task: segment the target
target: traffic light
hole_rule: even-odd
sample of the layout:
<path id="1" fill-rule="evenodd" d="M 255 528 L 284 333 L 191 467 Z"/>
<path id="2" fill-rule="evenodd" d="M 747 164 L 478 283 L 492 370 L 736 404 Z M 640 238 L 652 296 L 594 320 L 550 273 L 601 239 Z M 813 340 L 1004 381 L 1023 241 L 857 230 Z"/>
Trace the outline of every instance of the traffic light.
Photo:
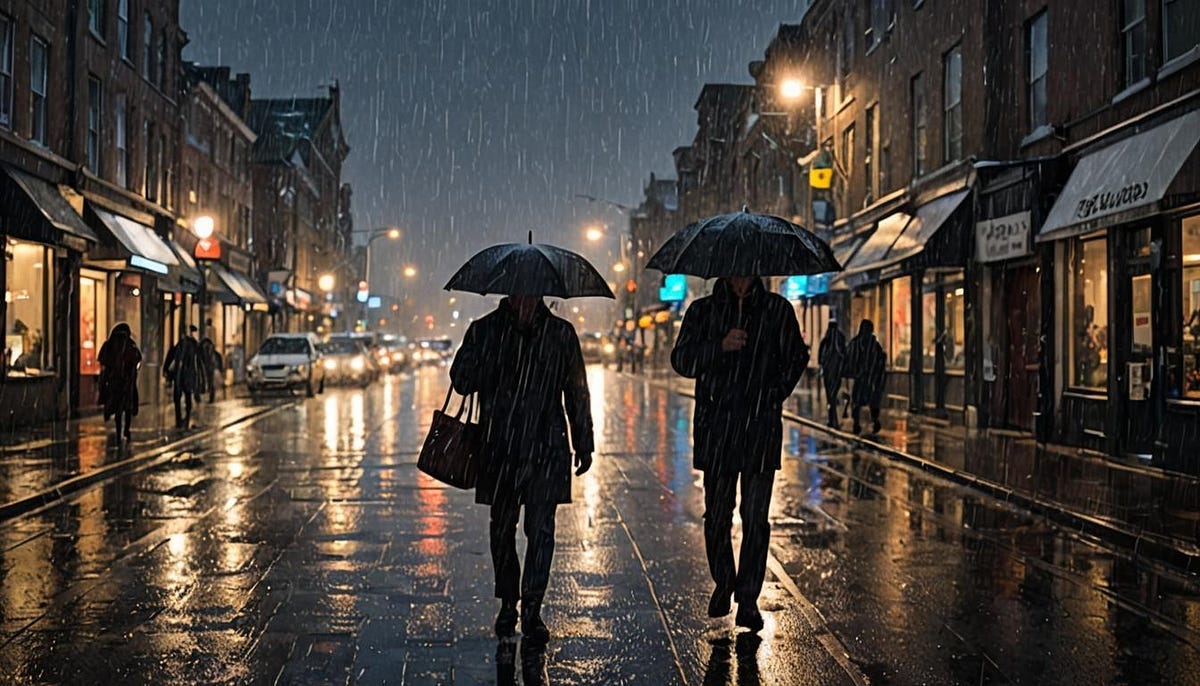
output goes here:
<path id="1" fill-rule="evenodd" d="M 358 285 L 358 290 L 356 296 L 357 301 L 361 303 L 367 303 L 369 296 L 368 282 L 364 281 L 360 281 Z"/>

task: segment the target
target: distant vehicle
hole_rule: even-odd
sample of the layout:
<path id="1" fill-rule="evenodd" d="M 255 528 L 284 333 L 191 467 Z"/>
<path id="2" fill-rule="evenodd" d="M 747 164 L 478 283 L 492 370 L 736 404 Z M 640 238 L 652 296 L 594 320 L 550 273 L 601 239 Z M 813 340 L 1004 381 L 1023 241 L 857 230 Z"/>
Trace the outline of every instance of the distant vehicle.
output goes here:
<path id="1" fill-rule="evenodd" d="M 321 345 L 323 356 L 322 364 L 329 382 L 335 384 L 350 384 L 366 387 L 379 377 L 378 369 L 370 362 L 370 355 L 360 341 L 348 338 L 337 338 Z"/>
<path id="2" fill-rule="evenodd" d="M 387 354 L 385 370 L 391 373 L 397 373 L 403 370 L 407 366 L 409 359 L 409 355 L 407 350 L 405 344 L 399 341 L 392 341 L 384 343 L 381 347 L 386 350 Z"/>
<path id="3" fill-rule="evenodd" d="M 315 393 L 324 391 L 325 379 L 325 370 L 321 362 L 320 343 L 314 333 L 282 333 L 273 335 L 266 339 L 247 365 L 247 387 L 252 396 L 270 388 L 291 391 L 304 389 L 307 397 L 313 397 Z"/>
<path id="4" fill-rule="evenodd" d="M 373 367 L 378 375 L 383 373 L 384 369 L 390 365 L 390 360 L 385 361 L 386 351 L 379 343 L 377 334 L 373 331 L 334 333 L 329 336 L 328 342 L 333 343 L 341 341 L 352 341 L 358 343 L 366 352 L 368 359 L 367 364 Z"/>
<path id="5" fill-rule="evenodd" d="M 417 365 L 446 365 L 453 356 L 453 340 L 444 336 L 440 338 L 432 338 L 418 339 L 414 345 L 411 357 L 413 363 Z"/>
<path id="6" fill-rule="evenodd" d="M 590 364 L 599 363 L 603 361 L 603 354 L 604 338 L 602 334 L 597 332 L 580 334 L 579 338 L 584 362 Z"/>

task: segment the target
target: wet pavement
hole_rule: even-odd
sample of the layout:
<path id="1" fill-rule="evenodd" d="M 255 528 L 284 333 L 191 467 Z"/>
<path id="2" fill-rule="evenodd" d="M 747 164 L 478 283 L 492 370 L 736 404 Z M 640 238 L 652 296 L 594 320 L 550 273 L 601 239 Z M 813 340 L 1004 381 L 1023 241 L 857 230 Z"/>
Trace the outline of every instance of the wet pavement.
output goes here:
<path id="1" fill-rule="evenodd" d="M 1200 683 L 1200 586 L 1194 577 L 1077 533 L 953 482 L 789 423 L 773 509 L 772 570 L 761 602 L 767 626 L 758 638 L 703 615 L 710 587 L 703 553 L 699 475 L 690 469 L 690 401 L 659 384 L 597 368 L 588 370 L 598 435 L 596 465 L 575 484 L 574 504 L 559 509 L 556 558 L 545 615 L 554 637 L 544 648 L 494 640 L 486 509 L 473 504 L 469 493 L 441 487 L 414 469 L 430 413 L 444 399 L 445 370 L 431 367 L 362 389 L 339 389 L 254 417 L 211 436 L 199 435 L 153 467 L 83 490 L 59 505 L 0 524 L 0 675 L 20 683 L 402 683 L 717 684 Z"/>

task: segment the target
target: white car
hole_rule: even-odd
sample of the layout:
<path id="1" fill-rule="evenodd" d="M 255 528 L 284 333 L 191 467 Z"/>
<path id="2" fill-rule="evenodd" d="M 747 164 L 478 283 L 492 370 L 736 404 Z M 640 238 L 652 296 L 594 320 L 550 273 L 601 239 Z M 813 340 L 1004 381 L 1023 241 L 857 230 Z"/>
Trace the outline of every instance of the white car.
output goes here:
<path id="1" fill-rule="evenodd" d="M 253 396 L 266 389 L 282 389 L 291 392 L 302 388 L 308 397 L 313 397 L 315 393 L 324 391 L 325 379 L 325 370 L 318 347 L 319 341 L 314 333 L 279 333 L 267 338 L 247 366 L 247 388 Z"/>

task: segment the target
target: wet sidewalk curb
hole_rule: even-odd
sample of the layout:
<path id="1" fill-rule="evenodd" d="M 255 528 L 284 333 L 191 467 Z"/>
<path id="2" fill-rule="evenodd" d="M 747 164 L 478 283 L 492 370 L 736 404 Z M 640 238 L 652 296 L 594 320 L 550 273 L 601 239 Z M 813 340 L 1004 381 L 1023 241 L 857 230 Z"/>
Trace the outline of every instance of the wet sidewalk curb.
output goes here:
<path id="1" fill-rule="evenodd" d="M 917 467 L 924 471 L 960 485 L 971 488 L 993 498 L 1029 511 L 1070 529 L 1077 534 L 1113 543 L 1131 551 L 1133 555 L 1150 558 L 1170 565 L 1190 574 L 1200 573 L 1200 548 L 1161 535 L 1145 533 L 1128 526 L 1073 510 L 1060 504 L 1027 495 L 972 473 L 960 470 L 875 442 L 854 434 L 833 429 L 813 419 L 785 410 L 783 414 L 784 419 L 835 439 Z M 694 400 L 694 392 L 672 386 L 664 380 L 639 378 Z"/>
<path id="2" fill-rule="evenodd" d="M 295 405 L 296 401 L 259 408 L 223 423 L 175 439 L 161 445 L 150 447 L 116 462 L 110 463 L 88 472 L 65 480 L 45 490 L 0 505 L 0 524 L 35 511 L 62 502 L 67 498 L 94 485 L 152 466 L 163 458 L 174 457 L 184 446 L 236 426 L 259 419 Z"/>

